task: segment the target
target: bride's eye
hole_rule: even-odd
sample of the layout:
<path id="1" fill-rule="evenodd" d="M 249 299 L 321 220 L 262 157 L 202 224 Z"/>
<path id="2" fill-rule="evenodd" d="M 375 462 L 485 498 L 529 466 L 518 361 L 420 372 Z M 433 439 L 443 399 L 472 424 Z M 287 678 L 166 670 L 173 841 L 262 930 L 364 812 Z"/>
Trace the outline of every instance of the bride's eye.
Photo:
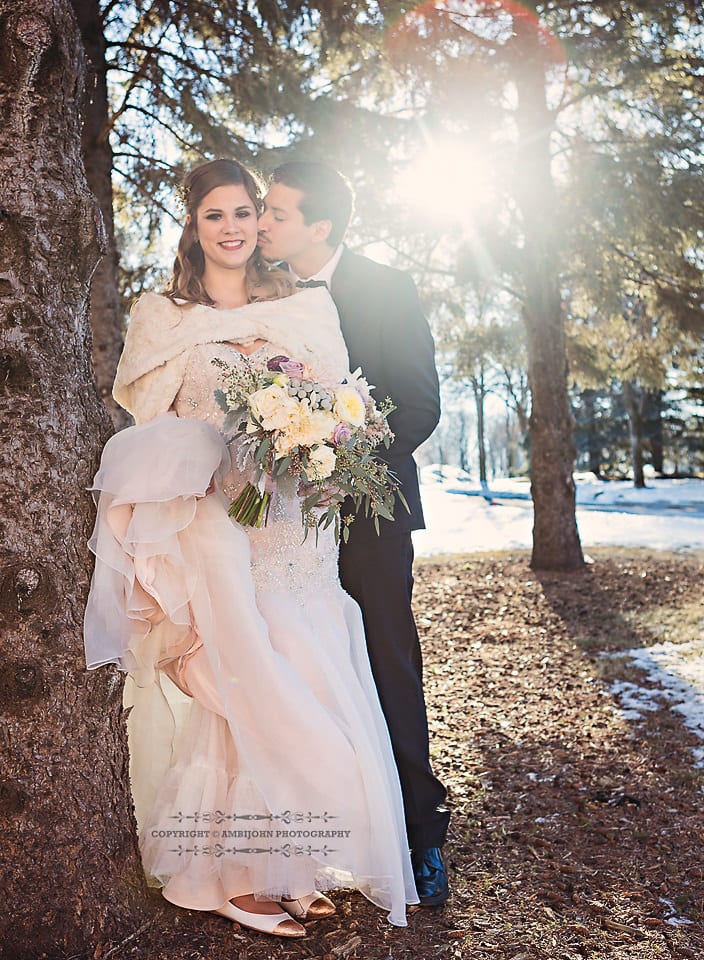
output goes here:
<path id="1" fill-rule="evenodd" d="M 244 219 L 251 217 L 254 213 L 254 211 L 249 209 L 242 209 L 238 210 L 236 214 L 237 218 Z"/>
<path id="2" fill-rule="evenodd" d="M 222 215 L 219 213 L 208 213 L 210 214 L 206 214 L 205 219 L 213 221 L 213 220 L 217 220 L 221 219 Z"/>

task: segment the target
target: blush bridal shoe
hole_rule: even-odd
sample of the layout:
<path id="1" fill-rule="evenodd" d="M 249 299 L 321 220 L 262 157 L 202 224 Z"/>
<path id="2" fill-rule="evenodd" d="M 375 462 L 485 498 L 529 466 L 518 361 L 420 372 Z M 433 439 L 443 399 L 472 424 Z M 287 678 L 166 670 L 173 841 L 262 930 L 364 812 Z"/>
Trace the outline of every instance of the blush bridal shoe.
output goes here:
<path id="1" fill-rule="evenodd" d="M 251 912 L 236 906 L 232 901 L 228 901 L 221 907 L 211 912 L 236 922 L 242 926 L 258 932 L 270 934 L 275 936 L 297 938 L 306 936 L 306 930 L 286 912 L 281 912 L 270 914 Z"/>
<path id="2" fill-rule="evenodd" d="M 314 892 L 301 898 L 290 900 L 280 900 L 281 904 L 290 916 L 297 920 L 317 920 L 336 914 L 336 906 L 330 899 L 318 891 Z"/>

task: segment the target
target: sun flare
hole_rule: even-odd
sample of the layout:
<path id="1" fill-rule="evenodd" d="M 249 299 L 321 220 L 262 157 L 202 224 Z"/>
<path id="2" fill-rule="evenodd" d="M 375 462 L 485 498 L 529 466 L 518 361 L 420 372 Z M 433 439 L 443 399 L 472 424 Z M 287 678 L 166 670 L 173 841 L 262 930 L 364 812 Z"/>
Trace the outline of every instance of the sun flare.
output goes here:
<path id="1" fill-rule="evenodd" d="M 432 144 L 419 154 L 396 178 L 395 189 L 397 196 L 404 204 L 431 219 L 455 221 L 466 228 L 471 226 L 490 204 L 493 196 L 493 183 L 492 170 L 487 160 L 476 147 L 469 144 L 446 141 Z"/>

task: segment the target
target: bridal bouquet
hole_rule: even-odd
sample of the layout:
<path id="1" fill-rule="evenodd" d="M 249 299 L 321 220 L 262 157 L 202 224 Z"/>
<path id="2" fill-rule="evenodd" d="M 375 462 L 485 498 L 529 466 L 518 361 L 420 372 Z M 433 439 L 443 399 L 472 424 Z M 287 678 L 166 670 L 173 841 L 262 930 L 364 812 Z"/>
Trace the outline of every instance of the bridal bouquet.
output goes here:
<path id="1" fill-rule="evenodd" d="M 388 398 L 377 407 L 359 368 L 342 383 L 318 383 L 304 364 L 284 356 L 271 357 L 265 369 L 256 368 L 245 356 L 234 368 L 219 360 L 212 360 L 222 371 L 223 389 L 215 391 L 216 400 L 226 413 L 224 432 L 230 442 L 238 445 L 241 464 L 250 466 L 252 477 L 232 503 L 229 512 L 240 524 L 258 527 L 265 526 L 275 485 L 294 479 L 301 504 L 302 520 L 306 532 L 333 524 L 336 540 L 347 540 L 353 515 L 341 516 L 342 502 L 351 496 L 356 512 L 364 505 L 365 514 L 372 516 L 378 533 L 380 516 L 390 520 L 396 495 L 407 506 L 397 482 L 386 465 L 372 453 L 382 442 L 387 449 L 394 438 L 386 418 L 395 407 Z"/>

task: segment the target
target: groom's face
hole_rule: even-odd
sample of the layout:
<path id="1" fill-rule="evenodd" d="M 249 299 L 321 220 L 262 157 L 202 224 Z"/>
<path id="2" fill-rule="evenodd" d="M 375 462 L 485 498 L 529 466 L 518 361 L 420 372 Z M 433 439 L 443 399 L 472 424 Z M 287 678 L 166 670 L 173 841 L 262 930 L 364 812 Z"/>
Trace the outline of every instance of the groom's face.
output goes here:
<path id="1" fill-rule="evenodd" d="M 264 199 L 264 208 L 258 222 L 259 238 L 259 246 L 265 259 L 272 261 L 287 261 L 294 269 L 297 261 L 308 256 L 319 242 L 320 222 L 307 225 L 299 206 L 304 197 L 303 191 L 289 187 L 281 183 L 273 183 Z"/>

